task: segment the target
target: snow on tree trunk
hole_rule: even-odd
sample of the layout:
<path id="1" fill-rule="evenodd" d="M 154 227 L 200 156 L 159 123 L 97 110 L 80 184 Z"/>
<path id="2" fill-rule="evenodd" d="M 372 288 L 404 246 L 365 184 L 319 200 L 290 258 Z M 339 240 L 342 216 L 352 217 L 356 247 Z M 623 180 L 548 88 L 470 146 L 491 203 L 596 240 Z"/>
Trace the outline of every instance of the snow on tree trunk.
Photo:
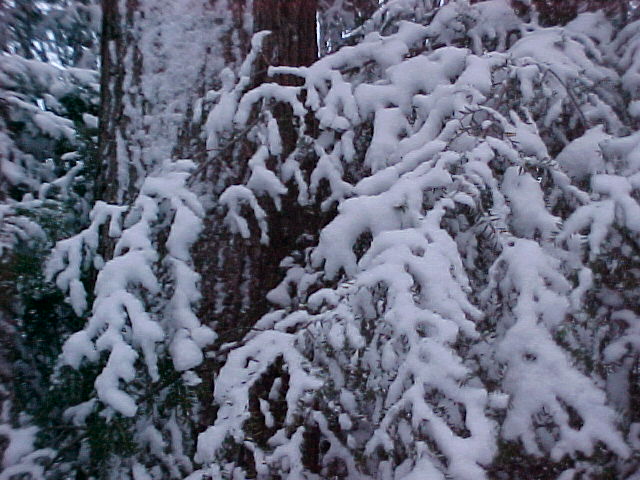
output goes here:
<path id="1" fill-rule="evenodd" d="M 251 25 L 250 9 L 235 1 L 197 2 L 186 4 L 171 1 L 153 2 L 137 0 L 124 3 L 106 1 L 103 6 L 102 69 L 102 94 L 100 154 L 105 170 L 102 176 L 102 193 L 99 197 L 106 201 L 130 202 L 149 173 L 166 159 L 174 156 L 183 157 L 190 152 L 179 141 L 181 131 L 201 119 L 193 117 L 195 103 L 210 89 L 219 85 L 219 75 L 225 67 L 236 69 L 248 50 L 247 31 Z"/>
<path id="2" fill-rule="evenodd" d="M 203 122 L 203 108 L 224 91 L 226 77 L 239 70 L 243 58 L 248 51 L 252 21 L 251 2 L 205 1 L 103 1 L 102 74 L 102 106 L 100 122 L 98 199 L 91 213 L 89 227 L 76 236 L 58 243 L 50 260 L 47 273 L 67 295 L 77 315 L 88 315 L 85 327 L 66 340 L 60 363 L 77 369 L 95 361 L 102 367 L 95 379 L 95 397 L 67 410 L 68 419 L 83 426 L 88 415 L 103 412 L 107 423 L 129 422 L 128 435 L 149 448 L 124 454 L 115 470 L 123 477 L 150 474 L 179 478 L 193 469 L 188 453 L 192 447 L 191 430 L 197 423 L 195 396 L 202 381 L 193 370 L 204 362 L 203 350 L 216 339 L 211 317 L 197 318 L 197 308 L 201 298 L 200 280 L 191 251 L 204 227 L 205 207 L 187 179 L 207 157 L 207 145 L 197 133 Z M 81 276 L 91 266 L 97 271 L 90 303 Z M 158 397 L 163 413 L 149 403 L 149 399 Z"/>
<path id="3" fill-rule="evenodd" d="M 128 418 L 141 415 L 138 398 L 148 395 L 134 385 L 143 377 L 162 390 L 178 382 L 192 388 L 202 382 L 199 415 L 189 419 L 173 417 L 183 430 L 191 420 L 210 423 L 208 388 L 216 362 L 203 363 L 203 350 L 219 336 L 222 341 L 240 337 L 267 309 L 263 296 L 277 284 L 278 264 L 301 234 L 303 226 L 313 231 L 313 226 L 284 215 L 270 223 L 271 243 L 248 240 L 242 243 L 228 234 L 219 204 L 237 201 L 230 195 L 220 196 L 227 186 L 245 179 L 247 142 L 226 119 L 239 95 L 252 84 L 259 83 L 265 74 L 254 71 L 265 34 L 254 36 L 253 49 L 242 65 L 253 21 L 251 2 L 202 2 L 189 5 L 168 1 L 159 4 L 155 2 L 105 3 L 103 52 L 101 157 L 105 167 L 101 173 L 100 200 L 93 209 L 90 226 L 79 235 L 59 243 L 49 264 L 48 274 L 67 294 L 78 315 L 89 306 L 80 276 L 91 257 L 97 271 L 91 315 L 85 328 L 68 338 L 62 356 L 63 363 L 77 369 L 86 361 L 98 362 L 102 351 L 107 353 L 106 363 L 95 381 L 97 398 L 111 411 Z M 290 9 L 278 5 L 279 16 L 264 16 L 266 5 L 255 4 L 256 30 L 268 27 L 273 30 L 269 51 L 273 61 L 284 60 L 307 64 L 316 59 L 315 2 L 301 2 Z M 169 434 L 170 426 L 154 412 L 143 412 L 158 438 Z M 179 471 L 169 467 L 167 454 L 155 453 L 173 476 Z M 175 370 L 161 370 L 167 355 Z M 287 25 L 300 25 L 300 31 L 289 32 Z M 136 438 L 145 439 L 144 431 L 135 430 Z M 287 123 L 289 118 L 273 118 L 273 122 Z M 175 468 L 190 470 L 190 462 Z M 279 205 L 267 209 L 276 214 Z M 198 366 L 201 378 L 192 372 Z M 206 142 L 199 132 L 204 127 Z"/>

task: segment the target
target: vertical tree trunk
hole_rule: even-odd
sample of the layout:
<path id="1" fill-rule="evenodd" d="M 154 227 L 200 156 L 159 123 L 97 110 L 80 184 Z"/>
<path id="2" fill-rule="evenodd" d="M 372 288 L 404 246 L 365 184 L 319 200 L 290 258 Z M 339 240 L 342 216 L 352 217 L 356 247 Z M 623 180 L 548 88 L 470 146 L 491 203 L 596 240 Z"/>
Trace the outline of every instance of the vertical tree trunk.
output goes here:
<path id="1" fill-rule="evenodd" d="M 204 148 L 202 142 L 191 142 L 185 132 L 194 132 L 200 119 L 194 120 L 191 114 L 195 101 L 207 91 L 219 85 L 219 72 L 226 67 L 236 68 L 248 50 L 249 38 L 246 0 L 197 0 L 190 2 L 178 0 L 128 0 L 121 2 L 103 0 L 103 31 L 101 47 L 102 63 L 100 135 L 98 153 L 100 168 L 98 198 L 110 202 L 127 202 L 132 199 L 145 176 L 165 160 L 175 156 L 184 157 L 203 153 L 196 150 Z"/>
<path id="2" fill-rule="evenodd" d="M 208 91 L 220 88 L 220 74 L 226 67 L 236 72 L 249 49 L 251 33 L 251 0 L 102 0 L 103 18 L 100 137 L 97 157 L 99 162 L 96 198 L 110 203 L 129 204 L 134 200 L 145 178 L 156 171 L 166 160 L 189 158 L 197 163 L 208 158 L 202 134 L 203 119 L 194 114 L 194 106 Z M 218 288 L 230 288 L 234 293 L 241 277 L 247 274 L 245 257 L 254 255 L 251 250 L 237 249 L 233 239 L 226 233 L 215 208 L 207 218 L 207 227 L 193 254 L 197 270 L 203 277 L 201 321 L 206 324 L 218 320 L 218 313 L 210 307 Z M 214 205 L 224 186 L 236 178 L 241 170 L 226 156 L 219 164 L 213 166 L 207 179 L 211 183 L 198 193 L 211 195 L 207 202 Z M 106 232 L 102 235 L 101 254 L 107 260 L 113 255 L 113 244 Z M 218 268 L 222 264 L 231 266 L 235 282 L 221 283 L 224 276 Z M 204 419 L 211 400 L 210 390 L 203 389 Z M 210 366 L 202 366 L 204 380 L 210 380 Z M 241 314 L 241 309 L 234 309 L 234 314 Z"/>
<path id="3" fill-rule="evenodd" d="M 102 27 L 100 52 L 102 65 L 101 74 L 100 105 L 98 151 L 96 156 L 98 175 L 96 182 L 96 197 L 110 203 L 115 201 L 118 188 L 117 132 L 124 127 L 125 119 L 123 115 L 123 81 L 125 74 L 123 62 L 126 46 L 131 40 L 126 20 L 121 18 L 121 13 L 117 2 L 102 1 Z"/>
<path id="4" fill-rule="evenodd" d="M 196 248 L 195 256 L 198 271 L 202 274 L 201 288 L 203 296 L 199 313 L 200 320 L 215 322 L 219 338 L 218 344 L 240 340 L 270 307 L 265 295 L 278 284 L 283 277 L 279 265 L 284 257 L 300 246 L 299 239 L 306 230 L 314 230 L 314 224 L 307 211 L 296 204 L 296 192 L 291 191 L 283 200 L 283 210 L 277 211 L 273 205 L 268 206 L 270 241 L 269 245 L 260 244 L 257 232 L 248 240 L 230 233 L 222 220 L 226 212 L 216 208 L 207 219 L 206 227 Z M 316 24 L 317 0 L 253 0 L 254 32 L 268 30 L 272 32 L 265 42 L 262 57 L 254 67 L 253 84 L 257 85 L 266 81 L 293 84 L 294 78 L 267 78 L 267 65 L 309 65 L 317 59 Z M 247 160 L 253 152 L 246 142 L 239 141 L 233 150 L 218 156 L 205 175 L 213 192 L 213 205 L 227 186 L 245 182 Z M 294 134 L 288 107 L 276 106 L 275 112 L 283 141 L 283 157 L 293 150 Z M 203 400 L 201 427 L 206 428 L 213 421 L 215 414 L 209 398 Z M 200 369 L 200 374 L 211 386 L 217 366 L 215 360 L 211 360 Z"/>
<path id="5" fill-rule="evenodd" d="M 209 207 L 203 232 L 193 250 L 196 271 L 201 274 L 199 320 L 216 328 L 220 343 L 240 339 L 269 308 L 265 295 L 280 281 L 279 263 L 293 248 L 305 228 L 312 228 L 301 208 L 285 208 L 283 213 L 269 207 L 271 241 L 270 246 L 260 245 L 257 234 L 248 240 L 230 234 L 223 220 L 225 213 L 218 205 L 218 199 L 227 186 L 246 181 L 249 145 L 240 141 L 231 149 L 212 156 L 202 138 L 202 118 L 193 115 L 195 102 L 220 84 L 219 74 L 226 67 L 236 70 L 248 50 L 250 35 L 248 28 L 253 16 L 253 31 L 269 30 L 273 32 L 265 47 L 265 57 L 255 73 L 254 84 L 266 81 L 266 64 L 309 65 L 317 58 L 316 26 L 316 0 L 210 0 L 127 0 L 123 2 L 103 1 L 101 132 L 99 142 L 100 175 L 97 198 L 112 203 L 127 203 L 133 200 L 145 177 L 169 158 L 190 158 L 208 163 L 195 188 Z M 202 389 L 200 427 L 208 427 L 215 413 L 211 404 L 211 389 L 216 368 L 215 359 L 211 359 L 198 368 L 206 386 Z M 290 116 L 286 109 L 280 109 L 279 120 L 284 137 L 290 138 L 286 151 L 293 149 Z M 294 205 L 296 194 L 292 192 L 284 204 Z M 108 259 L 110 247 L 106 245 L 103 252 Z"/>
<path id="6" fill-rule="evenodd" d="M 271 31 L 271 35 L 267 38 L 264 50 L 265 68 L 268 65 L 308 66 L 316 60 L 318 55 L 316 24 L 317 0 L 255 0 L 254 7 L 255 31 L 266 30 Z M 266 72 L 260 71 L 258 77 L 263 80 L 266 76 Z"/>
<path id="7" fill-rule="evenodd" d="M 200 311 L 201 319 L 209 318 L 218 322 L 218 330 L 226 341 L 239 339 L 268 308 L 264 295 L 276 285 L 279 278 L 278 264 L 289 250 L 292 241 L 289 231 L 295 226 L 305 224 L 304 219 L 288 215 L 286 220 L 275 215 L 270 218 L 274 223 L 270 229 L 272 239 L 269 246 L 260 245 L 256 237 L 246 240 L 229 234 L 222 222 L 223 211 L 216 211 L 217 215 L 210 217 L 207 228 L 197 248 L 198 269 L 202 274 L 203 299 Z M 254 80 L 256 84 L 267 80 L 266 69 L 268 64 L 297 65 L 310 65 L 317 57 L 316 33 L 315 24 L 316 0 L 256 0 L 253 5 L 254 21 L 254 31 L 271 30 L 263 51 L 264 56 L 256 69 Z M 218 157 L 207 173 L 207 178 L 213 186 L 214 205 L 216 197 L 229 185 L 244 181 L 246 158 L 252 153 L 241 143 L 232 151 Z M 278 118 L 282 130 L 286 129 L 286 119 Z"/>
<path id="8" fill-rule="evenodd" d="M 193 104 L 209 90 L 220 86 L 219 74 L 226 66 L 235 71 L 248 50 L 250 37 L 250 0 L 196 0 L 189 2 L 178 0 L 102 0 L 103 18 L 101 45 L 101 98 L 99 138 L 97 161 L 96 199 L 111 203 L 127 204 L 133 200 L 145 176 L 165 160 L 171 158 L 192 158 L 197 161 L 207 158 L 206 145 L 201 137 L 202 119 L 193 117 Z M 104 259 L 111 256 L 113 244 L 105 233 L 100 250 Z"/>

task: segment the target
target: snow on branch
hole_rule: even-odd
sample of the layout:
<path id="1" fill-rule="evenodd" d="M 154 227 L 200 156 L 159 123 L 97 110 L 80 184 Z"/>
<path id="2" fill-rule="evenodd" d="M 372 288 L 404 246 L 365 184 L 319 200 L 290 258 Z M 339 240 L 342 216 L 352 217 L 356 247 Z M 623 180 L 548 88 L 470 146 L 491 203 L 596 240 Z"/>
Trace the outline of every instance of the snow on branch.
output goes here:
<path id="1" fill-rule="evenodd" d="M 334 213 L 303 260 L 284 259 L 285 280 L 266 297 L 281 309 L 264 316 L 242 342 L 228 346 L 231 352 L 215 383 L 219 416 L 199 442 L 199 460 L 227 474 L 247 466 L 221 462 L 228 448 L 247 449 L 260 475 L 301 475 L 300 454 L 311 434 L 326 446 L 315 461 L 322 476 L 337 473 L 356 479 L 383 474 L 395 478 L 485 478 L 502 440 L 522 445 L 524 455 L 549 455 L 552 461 L 593 455 L 600 444 L 623 460 L 630 452 L 602 385 L 588 376 L 558 338 L 574 327 L 571 314 L 579 318 L 597 279 L 581 254 L 586 242 L 593 262 L 616 227 L 637 239 L 637 135 L 628 136 L 610 87 L 621 83 L 619 74 L 605 63 L 611 24 L 589 13 L 565 29 L 524 24 L 504 1 L 452 2 L 430 14 L 410 10 L 421 2 L 399 0 L 385 4 L 355 35 L 363 38 L 307 67 L 276 66 L 269 69 L 270 76 L 295 75 L 304 83 L 299 88 L 265 83 L 241 97 L 235 123 L 248 124 L 256 104 L 262 108 L 246 139 L 253 149 L 244 183 L 229 186 L 221 198 L 230 228 L 245 238 L 252 233 L 241 206 L 254 213 L 263 238 L 271 220 L 261 204 L 267 196 L 280 211 L 287 189 L 298 188 L 298 203 Z M 293 152 L 284 157 L 274 103 L 290 106 L 297 141 Z M 630 327 L 606 354 L 610 362 L 621 360 L 623 349 L 635 346 L 634 321 L 621 313 Z M 297 408 L 289 402 L 291 365 L 304 365 L 307 396 L 296 390 Z M 286 419 L 276 417 L 286 395 Z M 403 20 L 415 15 L 427 25 Z M 578 239 L 590 229 L 585 243 Z M 586 34 L 578 26 L 591 25 Z"/>
<path id="2" fill-rule="evenodd" d="M 119 381 L 130 382 L 137 376 L 135 364 L 141 350 L 151 381 L 158 381 L 157 344 L 167 340 L 177 371 L 189 370 L 203 361 L 201 350 L 215 339 L 215 334 L 195 317 L 193 309 L 200 297 L 197 287 L 199 277 L 191 267 L 190 247 L 198 238 L 204 212 L 198 198 L 184 186 L 194 164 L 185 160 L 165 163 L 157 174 L 146 179 L 136 200 L 130 208 L 97 203 L 91 214 L 92 222 L 88 228 L 76 236 L 58 243 L 48 263 L 48 277 L 56 279 L 58 286 L 69 294 L 71 303 L 79 316 L 86 307 L 86 295 L 81 279 L 85 258 L 93 259 L 95 268 L 99 270 L 96 281 L 91 315 L 84 329 L 73 334 L 64 344 L 62 361 L 77 369 L 84 358 L 94 362 L 98 360 L 100 352 L 109 352 L 106 365 L 95 381 L 99 399 L 125 416 L 133 416 L 136 410 L 135 400 L 121 389 Z M 166 243 L 167 255 L 164 262 L 173 280 L 173 291 L 165 313 L 152 313 L 153 298 L 162 293 L 157 276 L 157 227 L 164 221 L 169 221 L 171 225 Z M 109 221 L 109 236 L 115 239 L 113 258 L 103 260 L 97 253 L 99 228 Z"/>
<path id="3" fill-rule="evenodd" d="M 518 239 L 505 249 L 490 269 L 490 282 L 483 295 L 485 302 L 498 293 L 507 303 L 508 314 L 504 315 L 497 327 L 496 359 L 507 366 L 502 386 L 512 398 L 503 427 L 503 436 L 509 440 L 520 439 L 529 453 L 540 455 L 548 452 L 556 460 L 581 452 L 590 456 L 599 441 L 624 458 L 629 455 L 629 449 L 616 429 L 616 414 L 606 403 L 605 395 L 590 379 L 575 369 L 567 356 L 551 336 L 564 321 L 570 305 L 566 297 L 571 285 L 559 271 L 559 262 L 545 253 L 541 247 L 531 240 Z M 579 421 L 571 416 L 578 415 Z M 551 425 L 545 421 L 552 420 Z"/>

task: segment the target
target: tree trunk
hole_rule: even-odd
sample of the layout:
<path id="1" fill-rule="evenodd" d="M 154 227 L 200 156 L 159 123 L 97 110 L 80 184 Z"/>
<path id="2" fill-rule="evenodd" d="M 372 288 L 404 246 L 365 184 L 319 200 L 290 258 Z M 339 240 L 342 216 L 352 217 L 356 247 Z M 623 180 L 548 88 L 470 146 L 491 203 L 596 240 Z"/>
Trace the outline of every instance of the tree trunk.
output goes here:
<path id="1" fill-rule="evenodd" d="M 227 67 L 236 72 L 250 47 L 251 0 L 126 0 L 122 2 L 102 0 L 103 14 L 100 136 L 97 156 L 99 160 L 96 198 L 108 203 L 129 204 L 134 201 L 144 179 L 158 169 L 165 160 L 189 158 L 197 163 L 209 157 L 202 136 L 203 119 L 194 114 L 194 105 L 209 91 L 221 88 L 220 72 Z M 215 209 L 207 215 L 205 231 L 193 254 L 196 270 L 201 273 L 203 298 L 200 319 L 206 325 L 218 320 L 218 312 L 210 305 L 215 301 L 217 288 L 229 289 L 232 299 L 229 303 L 236 307 L 238 295 L 238 285 L 246 272 L 247 257 L 255 256 L 252 249 L 238 248 L 238 242 L 229 235 Z M 195 187 L 210 196 L 207 203 L 215 206 L 218 197 L 226 186 L 236 181 L 242 170 L 239 163 L 226 156 L 208 170 L 210 184 Z M 112 258 L 114 241 L 103 231 L 100 252 L 104 259 Z M 211 390 L 205 387 L 202 400 L 205 419 L 211 400 Z M 200 369 L 206 385 L 210 386 L 210 365 L 205 365 Z M 242 308 L 233 308 L 233 315 L 242 314 Z M 224 275 L 225 267 L 231 269 L 227 279 Z"/>
<path id="2" fill-rule="evenodd" d="M 165 160 L 171 158 L 183 158 L 202 153 L 203 144 L 188 137 L 185 132 L 194 132 L 199 121 L 192 118 L 193 104 L 208 90 L 219 86 L 219 72 L 226 67 L 236 68 L 248 50 L 249 42 L 247 12 L 244 0 L 198 0 L 190 3 L 177 0 L 127 0 L 123 2 L 103 0 L 103 30 L 101 48 L 102 63 L 100 132 L 98 156 L 101 162 L 97 197 L 108 202 L 127 203 L 134 197 L 144 177 Z"/>
<path id="3" fill-rule="evenodd" d="M 307 66 L 314 62 L 318 57 L 316 23 L 317 0 L 255 0 L 254 7 L 255 31 L 267 30 L 272 31 L 265 43 L 263 54 L 263 61 L 259 66 L 256 76 L 259 83 L 266 80 L 266 69 L 268 65 Z M 286 79 L 278 83 L 291 83 L 293 79 Z"/>
<path id="4" fill-rule="evenodd" d="M 132 39 L 125 19 L 121 18 L 122 12 L 118 11 L 118 2 L 102 1 L 102 26 L 100 55 L 102 64 L 101 73 L 99 136 L 97 158 L 98 177 L 96 184 L 96 197 L 108 202 L 116 201 L 118 186 L 118 160 L 116 147 L 118 134 L 125 126 L 123 95 L 123 82 L 125 75 L 123 60 L 125 55 L 126 46 Z"/>
<path id="5" fill-rule="evenodd" d="M 203 296 L 199 312 L 202 322 L 215 322 L 215 330 L 219 334 L 218 345 L 240 340 L 270 307 L 265 295 L 283 279 L 279 265 L 283 258 L 293 251 L 304 247 L 300 240 L 304 233 L 316 230 L 316 221 L 308 210 L 297 205 L 295 191 L 290 188 L 290 192 L 283 200 L 283 207 L 280 212 L 267 200 L 270 242 L 268 246 L 260 243 L 257 231 L 247 240 L 230 233 L 224 223 L 223 218 L 226 212 L 219 208 L 207 217 L 205 230 L 195 249 L 196 269 L 202 274 L 201 289 Z M 254 66 L 253 85 L 276 80 L 280 83 L 295 84 L 294 78 L 267 78 L 267 65 L 308 66 L 317 59 L 316 29 L 315 24 L 316 0 L 255 0 L 253 5 L 254 32 L 269 30 L 273 33 L 265 41 L 262 58 Z M 253 151 L 246 141 L 239 141 L 232 150 L 220 155 L 206 173 L 207 184 L 212 185 L 214 206 L 219 195 L 230 185 L 243 183 L 247 174 L 247 162 Z M 274 110 L 283 142 L 283 158 L 294 149 L 294 133 L 289 108 L 278 104 Z M 210 399 L 203 399 L 201 425 L 203 429 L 210 425 L 216 415 L 212 407 L 207 409 Z M 212 385 L 217 366 L 215 360 L 210 360 L 198 373 Z"/>
<path id="6" fill-rule="evenodd" d="M 229 234 L 222 221 L 223 211 L 216 211 L 217 215 L 209 217 L 208 226 L 197 248 L 198 271 L 203 274 L 202 285 L 203 299 L 200 311 L 202 320 L 209 318 L 218 322 L 217 328 L 225 341 L 238 340 L 269 307 L 264 296 L 279 280 L 278 265 L 293 240 L 289 231 L 305 223 L 304 219 L 286 214 L 286 220 L 276 215 L 271 218 L 270 230 L 272 238 L 269 246 L 260 245 L 256 236 L 246 240 Z M 254 31 L 271 30 L 272 34 L 265 45 L 263 57 L 253 79 L 256 84 L 266 81 L 266 68 L 268 64 L 309 65 L 317 58 L 315 19 L 316 0 L 311 0 L 256 0 L 253 7 L 254 17 Z M 246 159 L 252 153 L 246 144 L 240 141 L 232 151 L 219 156 L 207 171 L 207 180 L 219 186 L 214 188 L 214 200 L 227 186 L 242 182 L 246 173 Z M 286 127 L 286 119 L 278 118 L 283 134 Z M 290 144 L 283 155 L 291 151 Z"/>
<path id="7" fill-rule="evenodd" d="M 260 245 L 257 234 L 246 240 L 230 233 L 223 221 L 226 211 L 217 205 L 219 197 L 228 186 L 245 182 L 248 171 L 247 161 L 253 152 L 252 146 L 242 140 L 215 155 L 208 151 L 202 136 L 203 118 L 195 118 L 193 105 L 209 91 L 220 86 L 219 74 L 226 66 L 236 71 L 248 50 L 250 37 L 249 25 L 253 16 L 253 31 L 270 30 L 274 32 L 265 44 L 264 56 L 254 71 L 253 86 L 267 80 L 267 64 L 310 65 L 316 58 L 316 0 L 199 0 L 187 4 L 181 0 L 128 0 L 124 3 L 103 0 L 102 75 L 102 106 L 98 157 L 101 161 L 97 198 L 112 203 L 131 203 L 145 178 L 168 158 L 190 158 L 197 162 L 207 161 L 206 167 L 198 175 L 194 188 L 209 206 L 203 231 L 193 250 L 195 269 L 201 275 L 200 290 L 202 294 L 198 315 L 202 323 L 213 327 L 219 336 L 217 345 L 240 339 L 270 307 L 264 296 L 281 281 L 279 262 L 295 248 L 300 248 L 299 239 L 305 231 L 318 230 L 306 216 L 308 212 L 296 204 L 294 190 L 285 198 L 283 211 L 267 206 L 271 241 L 269 245 Z M 211 396 L 217 360 L 210 358 L 197 370 L 204 381 L 200 401 L 199 429 L 209 426 L 215 415 Z M 284 156 L 294 148 L 290 113 L 283 107 L 277 107 L 277 115 L 285 145 Z M 112 247 L 106 240 L 102 255 L 109 259 Z"/>

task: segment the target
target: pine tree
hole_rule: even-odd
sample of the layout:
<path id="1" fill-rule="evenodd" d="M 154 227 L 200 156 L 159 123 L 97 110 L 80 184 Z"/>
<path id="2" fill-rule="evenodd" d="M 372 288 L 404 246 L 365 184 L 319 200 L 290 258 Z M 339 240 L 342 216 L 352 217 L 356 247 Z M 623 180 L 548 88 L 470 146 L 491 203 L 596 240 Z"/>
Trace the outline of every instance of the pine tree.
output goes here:
<path id="1" fill-rule="evenodd" d="M 11 160 L 27 173 L 11 185 L 65 195 L 72 204 L 93 201 L 84 230 L 57 243 L 44 272 L 66 299 L 62 352 L 52 375 L 45 376 L 55 401 L 44 409 L 59 420 L 42 426 L 39 441 L 10 466 L 50 478 L 89 476 L 100 478 L 206 478 L 537 479 L 636 478 L 638 466 L 638 236 L 640 232 L 638 106 L 638 27 L 634 2 L 477 1 L 390 0 L 382 3 L 361 1 L 144 1 L 122 3 L 103 1 L 101 102 L 95 197 L 82 200 L 69 170 L 67 183 L 42 178 L 40 161 Z M 6 428 L 33 437 L 32 423 L 22 414 L 23 429 Z M 9 188 L 2 204 L 15 209 Z"/>
<path id="2" fill-rule="evenodd" d="M 602 13 L 582 15 L 562 30 L 526 25 L 501 1 L 466 4 L 457 1 L 419 18 L 427 25 L 399 21 L 414 13 L 400 2 L 387 4 L 368 26 L 385 29 L 387 36 L 371 33 L 353 47 L 344 48 L 306 69 L 272 69 L 304 79 L 300 102 L 282 92 L 299 116 L 314 114 L 319 131 L 304 138 L 318 156 L 308 185 L 298 181 L 298 188 L 328 211 L 338 202 L 337 216 L 323 229 L 317 246 L 283 264 L 288 269 L 284 282 L 267 297 L 282 309 L 265 316 L 228 359 L 215 383 L 215 399 L 220 407 L 215 424 L 199 438 L 198 460 L 210 462 L 215 475 L 301 478 L 405 478 L 409 475 L 460 478 L 519 478 L 522 466 L 538 478 L 601 478 L 633 471 L 625 463 L 631 452 L 601 380 L 582 356 L 590 347 L 575 337 L 591 270 L 580 262 L 579 243 L 562 243 L 587 225 L 577 219 L 598 218 L 588 206 L 591 192 L 617 196 L 631 216 L 638 203 L 618 180 L 598 179 L 599 171 L 616 171 L 612 164 L 600 164 L 596 153 L 604 135 L 626 136 L 622 98 L 610 90 L 620 79 L 605 62 L 613 28 Z M 229 223 L 242 232 L 238 197 L 229 195 Z M 269 223 L 255 201 L 266 189 L 263 184 L 248 197 L 259 223 Z M 560 154 L 579 144 L 581 156 Z M 284 194 L 274 187 L 266 192 L 273 198 Z M 260 94 L 249 92 L 244 100 L 251 103 Z M 589 326 L 587 335 L 599 335 Z"/>
<path id="3" fill-rule="evenodd" d="M 6 28 L 0 59 L 0 199 L 0 278 L 3 294 L 0 317 L 2 323 L 0 433 L 3 438 L 3 478 L 30 473 L 33 478 L 39 478 L 55 456 L 48 440 L 52 435 L 50 427 L 57 422 L 49 417 L 50 381 L 63 339 L 78 328 L 78 322 L 55 285 L 44 280 L 43 267 L 53 242 L 74 233 L 85 221 L 91 199 L 94 139 L 97 130 L 98 76 L 95 67 L 96 18 L 99 13 L 92 2 L 14 2 L 0 6 Z"/>

